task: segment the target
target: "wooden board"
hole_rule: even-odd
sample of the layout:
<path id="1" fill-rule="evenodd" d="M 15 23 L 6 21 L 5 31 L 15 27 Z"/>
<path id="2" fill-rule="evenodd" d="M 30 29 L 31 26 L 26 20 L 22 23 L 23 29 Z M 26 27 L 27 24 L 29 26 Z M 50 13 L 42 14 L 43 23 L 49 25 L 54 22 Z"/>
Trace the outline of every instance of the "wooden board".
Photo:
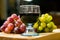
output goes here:
<path id="1" fill-rule="evenodd" d="M 39 36 L 22 36 L 19 34 L 8 34 L 1 32 L 0 33 L 0 40 L 60 40 L 60 33 L 40 33 Z"/>

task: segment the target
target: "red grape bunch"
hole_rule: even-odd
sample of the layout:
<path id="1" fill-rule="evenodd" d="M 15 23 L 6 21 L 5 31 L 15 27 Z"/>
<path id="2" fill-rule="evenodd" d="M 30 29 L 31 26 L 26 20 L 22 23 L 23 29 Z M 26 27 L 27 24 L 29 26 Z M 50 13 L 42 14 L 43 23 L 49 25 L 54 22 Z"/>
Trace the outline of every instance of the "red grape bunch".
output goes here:
<path id="1" fill-rule="evenodd" d="M 10 32 L 21 34 L 19 33 L 24 33 L 26 30 L 26 25 L 21 21 L 20 16 L 19 14 L 18 16 L 14 13 L 9 17 L 7 19 L 0 28 L 1 31 L 5 33 L 12 33 Z"/>

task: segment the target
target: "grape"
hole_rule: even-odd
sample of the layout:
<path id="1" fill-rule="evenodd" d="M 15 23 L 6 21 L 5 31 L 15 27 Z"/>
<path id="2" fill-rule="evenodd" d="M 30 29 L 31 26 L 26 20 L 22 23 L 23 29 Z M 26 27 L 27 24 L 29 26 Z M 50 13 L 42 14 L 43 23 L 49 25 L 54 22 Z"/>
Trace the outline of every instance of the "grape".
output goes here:
<path id="1" fill-rule="evenodd" d="M 18 20 L 15 22 L 15 26 L 18 27 L 22 24 L 22 22 Z"/>
<path id="2" fill-rule="evenodd" d="M 52 20 L 52 16 L 48 16 L 46 20 L 47 23 L 51 21 Z"/>
<path id="3" fill-rule="evenodd" d="M 45 17 L 39 17 L 39 19 L 41 22 L 45 22 Z"/>
<path id="4" fill-rule="evenodd" d="M 0 29 L 2 30 L 0 31 L 4 31 L 7 26 L 9 23 L 8 21 L 5 21 L 3 25 L 2 25 Z"/>
<path id="5" fill-rule="evenodd" d="M 21 20 L 21 19 L 16 20 L 21 23 L 23 23 Z"/>
<path id="6" fill-rule="evenodd" d="M 20 19 L 20 15 L 18 15 L 18 19 Z"/>
<path id="7" fill-rule="evenodd" d="M 47 13 L 43 16 L 46 18 L 50 15 Z"/>
<path id="8" fill-rule="evenodd" d="M 21 33 L 25 32 L 26 31 L 26 27 L 24 23 L 19 27 L 21 28 L 19 28 Z"/>
<path id="9" fill-rule="evenodd" d="M 14 33 L 19 34 L 20 32 L 19 27 L 15 27 L 13 31 Z"/>
<path id="10" fill-rule="evenodd" d="M 51 21 L 50 24 L 54 25 L 54 22 Z"/>
<path id="11" fill-rule="evenodd" d="M 46 27 L 46 23 L 42 22 L 44 23 L 41 23 L 41 27 L 45 28 Z"/>
<path id="12" fill-rule="evenodd" d="M 14 26 L 12 23 L 9 23 L 7 27 L 9 30 L 13 30 Z"/>
<path id="13" fill-rule="evenodd" d="M 53 27 L 54 23 L 53 22 L 49 22 L 47 25 L 48 29 L 49 28 Z"/>
<path id="14" fill-rule="evenodd" d="M 26 26 L 23 22 L 21 26 Z"/>
<path id="15" fill-rule="evenodd" d="M 52 26 L 49 22 L 47 25 L 47 28 L 51 28 Z"/>
<path id="16" fill-rule="evenodd" d="M 15 26 L 18 27 L 20 26 L 20 23 L 19 22 L 15 22 Z"/>
<path id="17" fill-rule="evenodd" d="M 49 16 L 49 21 L 51 21 L 53 19 L 52 16 Z"/>
<path id="18" fill-rule="evenodd" d="M 36 22 L 33 26 L 33 28 L 36 28 L 34 29 L 38 28 L 38 22 Z"/>
<path id="19" fill-rule="evenodd" d="M 54 24 L 52 28 L 54 29 L 57 29 L 57 26 L 55 25 Z"/>
<path id="20" fill-rule="evenodd" d="M 2 30 L 0 31 L 4 31 L 7 26 L 3 25 L 2 25 L 0 29 Z"/>
<path id="21" fill-rule="evenodd" d="M 11 17 L 12 18 L 15 20 L 19 19 L 17 18 L 19 17 L 15 14 L 12 14 Z"/>
<path id="22" fill-rule="evenodd" d="M 8 22 L 13 23 L 14 22 L 13 18 L 9 17 L 8 16 L 7 21 L 10 21 Z"/>
<path id="23" fill-rule="evenodd" d="M 6 33 L 10 33 L 11 32 L 7 27 L 4 32 Z"/>
<path id="24" fill-rule="evenodd" d="M 45 32 L 49 32 L 49 28 L 45 28 L 44 30 Z"/>
<path id="25" fill-rule="evenodd" d="M 44 30 L 43 29 L 43 27 L 39 26 L 38 29 L 40 31 Z"/>

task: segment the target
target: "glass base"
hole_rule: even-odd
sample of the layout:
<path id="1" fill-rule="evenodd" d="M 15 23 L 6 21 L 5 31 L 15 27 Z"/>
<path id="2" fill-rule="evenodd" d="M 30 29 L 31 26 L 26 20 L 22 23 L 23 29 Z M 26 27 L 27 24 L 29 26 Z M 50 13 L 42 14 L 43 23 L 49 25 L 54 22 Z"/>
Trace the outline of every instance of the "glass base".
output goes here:
<path id="1" fill-rule="evenodd" d="M 32 33 L 30 34 L 28 33 L 23 33 L 22 36 L 38 36 L 40 34 L 36 33 Z"/>

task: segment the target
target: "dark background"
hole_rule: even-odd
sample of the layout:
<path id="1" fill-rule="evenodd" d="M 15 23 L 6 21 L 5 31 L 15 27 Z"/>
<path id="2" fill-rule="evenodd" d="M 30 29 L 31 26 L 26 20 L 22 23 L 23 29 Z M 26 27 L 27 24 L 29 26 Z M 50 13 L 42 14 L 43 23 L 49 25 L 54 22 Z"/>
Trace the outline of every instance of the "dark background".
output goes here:
<path id="1" fill-rule="evenodd" d="M 60 11 L 60 1 L 56 0 L 37 0 L 39 1 L 35 0 L 34 3 L 35 4 L 41 5 L 40 6 L 40 10 L 41 8 L 42 13 L 44 13 L 52 11 Z"/>

